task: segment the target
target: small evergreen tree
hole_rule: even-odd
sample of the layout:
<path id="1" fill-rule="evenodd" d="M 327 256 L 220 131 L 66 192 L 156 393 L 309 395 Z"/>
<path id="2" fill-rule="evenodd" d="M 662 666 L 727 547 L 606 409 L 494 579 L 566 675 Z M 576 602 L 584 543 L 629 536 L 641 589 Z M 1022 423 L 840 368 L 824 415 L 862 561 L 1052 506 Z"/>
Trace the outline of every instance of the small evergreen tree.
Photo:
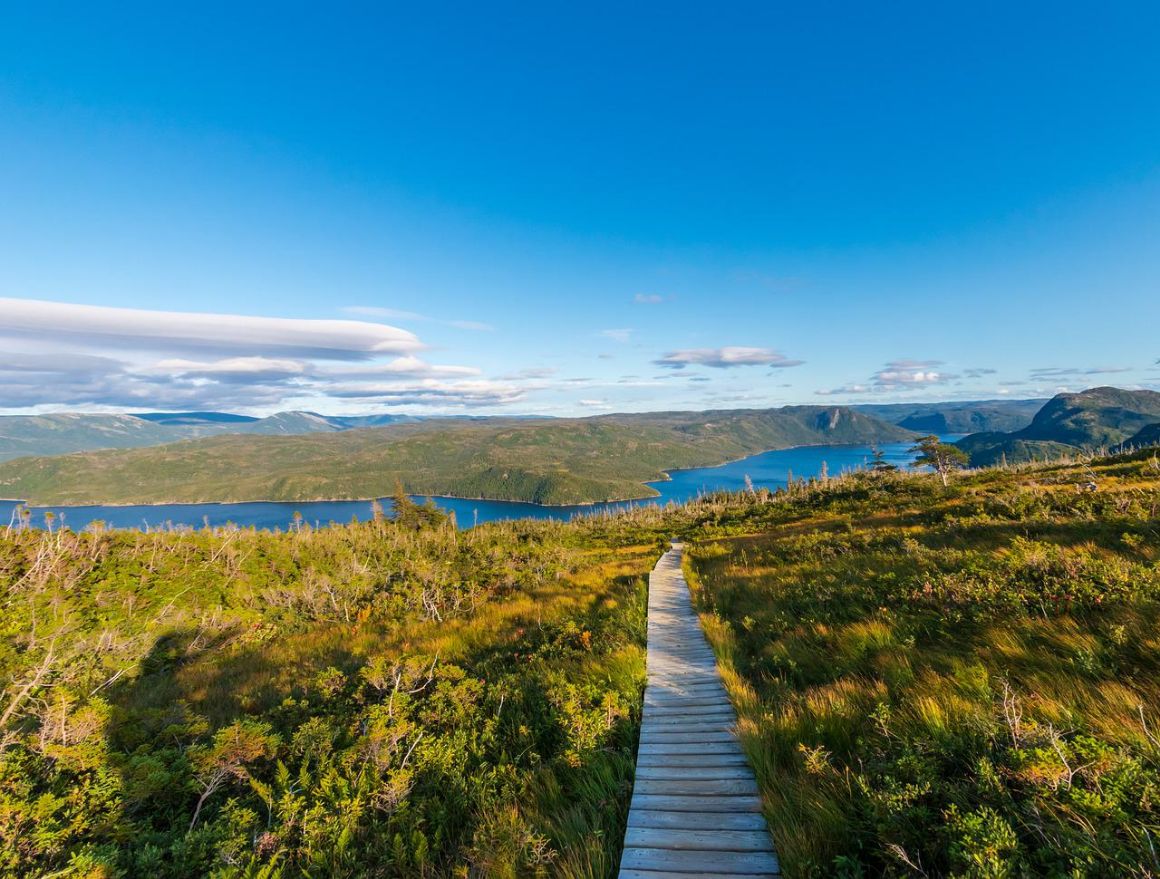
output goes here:
<path id="1" fill-rule="evenodd" d="M 929 435 L 919 438 L 910 451 L 918 457 L 909 465 L 915 468 L 930 467 L 937 473 L 945 488 L 949 483 L 949 475 L 952 471 L 966 466 L 969 460 L 967 455 L 956 446 L 941 442 L 937 436 Z"/>
<path id="2" fill-rule="evenodd" d="M 885 457 L 885 453 L 879 446 L 871 446 L 872 460 L 870 466 L 870 471 L 876 475 L 884 475 L 897 472 L 897 466 L 887 461 Z"/>

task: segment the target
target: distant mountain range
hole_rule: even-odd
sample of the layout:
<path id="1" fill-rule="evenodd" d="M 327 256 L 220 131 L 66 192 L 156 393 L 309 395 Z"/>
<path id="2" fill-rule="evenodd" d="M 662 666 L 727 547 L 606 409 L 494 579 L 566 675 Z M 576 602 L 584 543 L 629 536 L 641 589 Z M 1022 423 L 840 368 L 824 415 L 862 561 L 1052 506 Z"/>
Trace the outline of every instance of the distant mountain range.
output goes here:
<path id="1" fill-rule="evenodd" d="M 930 434 L 966 434 L 978 432 L 1002 432 L 1018 430 L 1028 425 L 1045 402 L 1043 398 L 1023 400 L 994 400 L 932 403 L 865 404 L 850 406 L 855 410 L 918 432 Z"/>
<path id="2" fill-rule="evenodd" d="M 181 413 L 90 414 L 58 414 L 35 416 L 0 416 L 0 461 L 31 455 L 52 455 L 94 450 L 145 447 L 222 434 L 301 435 L 319 432 L 332 432 L 422 420 L 409 415 L 325 416 L 310 412 L 283 412 L 264 418 L 216 412 L 187 412 Z"/>
<path id="3" fill-rule="evenodd" d="M 30 455 L 54 455 L 96 450 L 146 447 L 224 434 L 259 435 L 302 435 L 335 432 L 404 423 L 457 421 L 486 422 L 488 417 L 459 416 L 431 418 L 394 414 L 359 416 L 329 416 L 311 412 L 291 411 L 262 418 L 221 412 L 140 413 L 111 415 L 97 414 L 60 414 L 37 416 L 0 416 L 0 462 Z M 992 401 L 915 404 L 858 405 L 847 408 L 920 433 L 954 434 L 981 431 L 1011 431 L 1028 425 L 1043 401 Z M 517 420 L 536 420 L 527 415 Z"/>
<path id="4" fill-rule="evenodd" d="M 1082 451 L 1111 450 L 1121 447 L 1138 447 L 1160 443 L 1160 393 L 1146 390 L 1129 391 L 1110 387 L 1100 387 L 1077 393 L 1057 395 L 1042 406 L 1029 425 L 1018 430 L 1007 432 L 979 432 L 964 438 L 957 443 L 969 455 L 972 466 L 988 466 L 1004 460 L 1013 463 L 1035 459 L 1054 458 Z"/>
<path id="5" fill-rule="evenodd" d="M 293 501 L 384 496 L 401 482 L 409 492 L 562 504 L 646 497 L 657 493 L 643 483 L 661 479 L 666 470 L 712 465 L 766 450 L 802 445 L 899 442 L 912 439 L 916 433 L 845 407 L 796 406 L 777 409 L 611 415 L 580 419 L 435 419 L 356 430 L 327 428 L 307 419 L 315 432 L 301 435 L 224 434 L 148 448 L 97 451 L 50 457 L 27 457 L 0 464 L 0 495 L 40 503 L 126 503 L 273 500 Z"/>
<path id="6" fill-rule="evenodd" d="M 261 418 L 213 412 L 22 416 L 0 417 L 0 490 L 0 495 L 48 503 L 121 503 L 362 498 L 389 494 L 399 480 L 411 492 L 563 504 L 649 496 L 645 482 L 661 479 L 664 470 L 711 465 L 766 450 L 802 445 L 906 441 L 921 433 L 957 433 L 974 426 L 986 427 L 958 441 L 975 466 L 1059 456 L 1079 451 L 1160 444 L 1160 392 L 1097 388 L 1041 401 L 990 401 L 838 407 L 794 406 L 777 409 L 607 415 L 581 419 L 501 417 L 326 416 L 310 412 L 287 412 Z"/>

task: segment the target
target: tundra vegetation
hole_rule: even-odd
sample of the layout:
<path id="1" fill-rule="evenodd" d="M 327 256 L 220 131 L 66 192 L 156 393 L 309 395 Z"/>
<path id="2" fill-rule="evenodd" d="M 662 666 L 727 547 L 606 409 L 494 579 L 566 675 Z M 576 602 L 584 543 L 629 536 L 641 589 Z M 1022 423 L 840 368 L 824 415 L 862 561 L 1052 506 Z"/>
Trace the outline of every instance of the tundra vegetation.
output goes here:
<path id="1" fill-rule="evenodd" d="M 606 876 L 616 864 L 633 773 L 633 750 L 644 677 L 645 576 L 657 552 L 657 541 L 627 542 L 595 525 L 582 529 L 537 522 L 489 525 L 464 532 L 421 507 L 410 507 L 396 520 L 276 533 L 231 530 L 154 532 L 9 530 L 0 541 L 0 577 L 4 598 L 0 666 L 0 875 L 89 877 L 553 875 Z"/>
<path id="2" fill-rule="evenodd" d="M 1083 463 L 987 470 L 949 480 L 881 471 L 806 486 L 734 516 L 733 536 L 698 540 L 692 547 L 688 575 L 738 710 L 743 743 L 754 765 L 787 877 L 841 876 L 1160 876 L 1160 466 L 1154 450 Z"/>
<path id="3" fill-rule="evenodd" d="M 670 535 L 689 541 L 689 578 L 734 699 L 787 876 L 1148 876 L 1160 873 L 1160 462 L 1145 452 L 1063 465 L 1031 465 L 940 476 L 881 468 L 804 483 L 577 521 L 494 523 L 461 532 L 435 510 L 401 502 L 398 519 L 279 533 L 229 529 L 139 532 L 0 530 L 0 875 L 41 877 L 614 876 L 631 788 L 644 673 L 645 576 Z"/>

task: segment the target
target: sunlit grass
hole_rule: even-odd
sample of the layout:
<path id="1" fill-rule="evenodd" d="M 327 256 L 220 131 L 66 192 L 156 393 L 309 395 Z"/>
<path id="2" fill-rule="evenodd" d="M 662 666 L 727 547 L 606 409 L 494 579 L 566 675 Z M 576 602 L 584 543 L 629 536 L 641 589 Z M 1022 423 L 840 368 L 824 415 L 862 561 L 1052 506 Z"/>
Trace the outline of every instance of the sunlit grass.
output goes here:
<path id="1" fill-rule="evenodd" d="M 1097 497 L 1078 493 L 1074 483 L 1090 469 L 1061 466 L 988 471 L 941 492 L 917 479 L 858 480 L 799 488 L 797 499 L 751 522 L 751 533 L 694 543 L 688 574 L 740 720 L 741 738 L 757 775 L 787 877 L 886 875 L 1156 875 L 1154 847 L 1160 836 L 1160 753 L 1155 738 L 1160 706 L 1159 472 L 1144 459 L 1131 466 L 1109 463 Z"/>

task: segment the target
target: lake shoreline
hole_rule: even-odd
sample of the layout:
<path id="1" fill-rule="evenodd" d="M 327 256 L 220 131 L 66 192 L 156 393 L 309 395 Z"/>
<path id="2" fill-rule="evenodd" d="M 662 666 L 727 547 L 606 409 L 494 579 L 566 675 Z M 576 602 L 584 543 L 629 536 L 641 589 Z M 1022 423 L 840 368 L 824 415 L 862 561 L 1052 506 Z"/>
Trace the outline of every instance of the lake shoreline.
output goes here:
<path id="1" fill-rule="evenodd" d="M 408 494 L 419 503 L 427 498 L 455 520 L 461 530 L 494 521 L 533 520 L 545 519 L 566 522 L 578 517 L 620 514 L 638 508 L 686 503 L 716 492 L 741 492 L 751 487 L 772 492 L 785 487 L 790 476 L 796 479 L 816 477 L 826 470 L 834 475 L 867 467 L 875 448 L 881 448 L 891 463 L 904 468 L 914 459 L 909 442 L 874 445 L 851 443 L 802 445 L 747 455 L 717 466 L 674 468 L 643 484 L 635 496 L 616 500 L 566 504 L 553 504 L 439 494 Z M 320 527 L 370 519 L 373 502 L 381 501 L 389 517 L 392 499 L 388 496 L 285 501 L 281 500 L 83 504 L 31 504 L 33 528 L 44 529 L 48 514 L 55 515 L 57 523 L 77 533 L 98 522 L 108 530 L 148 530 L 177 527 L 193 529 L 227 527 L 276 531 L 292 528 L 296 512 L 302 521 Z M 16 523 L 15 511 L 26 499 L 0 499 L 0 527 L 5 517 Z"/>
<path id="2" fill-rule="evenodd" d="M 185 506 L 226 506 L 248 504 L 368 503 L 389 499 L 387 495 L 366 497 L 325 497 L 285 500 L 263 498 L 242 500 L 188 501 L 177 500 L 134 502 L 32 502 L 19 498 L 0 498 L 0 502 L 22 504 L 39 508 L 73 508 L 100 507 L 111 508 Z M 602 505 L 648 501 L 662 496 L 661 492 L 654 490 L 654 494 L 611 499 L 552 504 L 520 499 L 492 497 L 475 497 L 436 493 L 408 493 L 408 497 L 529 505 L 550 510 L 574 507 L 593 507 Z M 828 448 L 858 448 L 864 445 L 860 443 L 829 444 L 825 443 L 810 443 L 762 450 L 720 462 L 662 471 L 661 478 L 640 483 L 644 487 L 650 487 L 654 484 L 673 482 L 672 474 L 724 467 L 773 452 L 785 452 L 803 449 Z"/>

